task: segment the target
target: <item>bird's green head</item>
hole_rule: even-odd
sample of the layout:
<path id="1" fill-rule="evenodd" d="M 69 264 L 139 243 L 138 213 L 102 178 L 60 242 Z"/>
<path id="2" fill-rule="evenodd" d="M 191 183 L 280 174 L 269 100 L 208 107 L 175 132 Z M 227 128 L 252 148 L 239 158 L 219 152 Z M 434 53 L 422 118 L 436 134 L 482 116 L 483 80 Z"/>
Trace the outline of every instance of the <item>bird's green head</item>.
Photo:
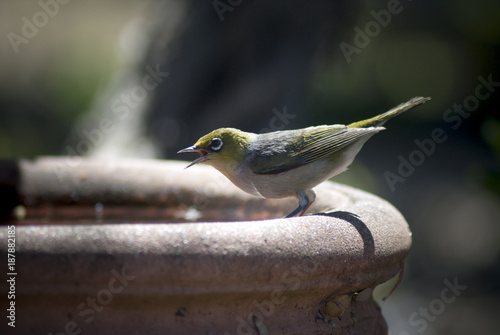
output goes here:
<path id="1" fill-rule="evenodd" d="M 191 162 L 186 168 L 198 163 L 203 163 L 211 165 L 220 170 L 226 170 L 232 168 L 236 168 L 243 160 L 249 145 L 252 134 L 248 133 L 232 128 L 219 128 L 201 137 L 194 145 L 179 151 L 177 153 L 190 152 L 198 152 L 200 157 Z"/>

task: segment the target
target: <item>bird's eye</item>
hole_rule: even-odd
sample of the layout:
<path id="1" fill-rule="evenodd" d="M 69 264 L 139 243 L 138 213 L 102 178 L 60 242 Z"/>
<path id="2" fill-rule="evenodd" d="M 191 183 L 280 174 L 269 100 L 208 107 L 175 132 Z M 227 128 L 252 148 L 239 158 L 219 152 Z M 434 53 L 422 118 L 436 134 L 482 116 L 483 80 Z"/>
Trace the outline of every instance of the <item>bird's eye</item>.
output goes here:
<path id="1" fill-rule="evenodd" d="M 223 141 L 219 138 L 216 137 L 212 139 L 210 143 L 210 148 L 214 151 L 218 151 L 222 148 L 223 144 Z"/>

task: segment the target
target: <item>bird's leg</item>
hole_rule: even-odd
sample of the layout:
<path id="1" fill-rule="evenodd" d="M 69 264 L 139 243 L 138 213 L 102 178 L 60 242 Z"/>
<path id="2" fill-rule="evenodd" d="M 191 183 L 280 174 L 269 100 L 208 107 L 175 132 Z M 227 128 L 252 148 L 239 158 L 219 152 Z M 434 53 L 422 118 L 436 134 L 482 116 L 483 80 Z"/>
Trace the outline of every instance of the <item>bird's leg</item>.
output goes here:
<path id="1" fill-rule="evenodd" d="M 312 190 L 307 190 L 305 192 L 309 200 L 308 204 L 306 207 L 299 215 L 300 216 L 304 215 L 304 214 L 314 202 L 316 198 L 316 195 L 314 191 Z"/>
<path id="2" fill-rule="evenodd" d="M 302 190 L 296 193 L 299 201 L 299 207 L 294 210 L 293 212 L 286 216 L 286 218 L 297 216 L 302 216 L 307 210 L 310 206 L 315 200 L 316 196 L 314 191 L 312 190 L 308 190 L 306 191 Z"/>

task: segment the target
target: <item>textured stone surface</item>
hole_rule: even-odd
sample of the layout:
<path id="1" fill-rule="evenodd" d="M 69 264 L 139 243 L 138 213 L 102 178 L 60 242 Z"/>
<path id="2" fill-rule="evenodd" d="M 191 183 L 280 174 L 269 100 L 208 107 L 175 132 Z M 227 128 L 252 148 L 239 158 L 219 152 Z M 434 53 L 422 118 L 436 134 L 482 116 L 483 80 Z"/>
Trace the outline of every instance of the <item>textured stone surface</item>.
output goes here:
<path id="1" fill-rule="evenodd" d="M 335 323 L 336 334 L 386 334 L 387 329 L 378 307 L 367 293 L 357 296 L 354 292 L 377 286 L 397 274 L 411 243 L 411 234 L 402 215 L 387 202 L 368 193 L 333 183 L 324 183 L 317 188 L 318 200 L 309 212 L 329 213 L 286 219 L 248 220 L 281 216 L 295 207 L 296 199 L 268 200 L 251 197 L 238 190 L 211 168 L 202 166 L 183 170 L 184 162 L 130 161 L 108 162 L 82 160 L 79 165 L 65 168 L 63 178 L 54 173 L 54 165 L 64 166 L 59 159 L 48 158 L 35 162 L 23 162 L 20 169 L 22 178 L 19 194 L 26 205 L 27 218 L 17 223 L 16 232 L 18 275 L 17 279 L 18 329 L 25 332 L 54 333 L 77 327 L 84 333 L 124 334 L 330 334 Z M 142 213 L 150 213 L 142 223 L 126 223 L 140 220 Z M 184 222 L 195 217 L 214 221 Z M 5 241 L 7 232 L 4 225 L 0 230 L 0 235 Z M 340 320 L 337 305 L 346 307 Z M 126 212 L 132 220 L 123 219 Z M 1 257 L 7 257 L 3 248 Z"/>

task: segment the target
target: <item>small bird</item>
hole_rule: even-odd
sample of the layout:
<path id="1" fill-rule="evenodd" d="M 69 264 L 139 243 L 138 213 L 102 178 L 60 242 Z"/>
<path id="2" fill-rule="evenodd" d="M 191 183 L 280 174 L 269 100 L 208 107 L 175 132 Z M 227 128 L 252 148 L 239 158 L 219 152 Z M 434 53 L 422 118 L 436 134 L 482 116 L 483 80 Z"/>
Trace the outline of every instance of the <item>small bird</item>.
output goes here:
<path id="1" fill-rule="evenodd" d="M 376 133 L 384 129 L 383 124 L 389 119 L 426 102 L 431 98 L 415 97 L 407 102 L 373 118 L 345 125 L 323 125 L 294 130 L 279 131 L 260 134 L 246 132 L 233 128 L 219 128 L 203 136 L 192 146 L 178 151 L 178 153 L 191 152 L 198 152 L 200 157 L 191 162 L 186 168 L 199 163 L 211 165 L 228 178 L 232 183 L 249 194 L 266 198 L 283 198 L 293 196 L 298 198 L 299 206 L 286 217 L 302 216 L 316 198 L 313 188 L 322 182 L 346 170 L 367 140 Z"/>

